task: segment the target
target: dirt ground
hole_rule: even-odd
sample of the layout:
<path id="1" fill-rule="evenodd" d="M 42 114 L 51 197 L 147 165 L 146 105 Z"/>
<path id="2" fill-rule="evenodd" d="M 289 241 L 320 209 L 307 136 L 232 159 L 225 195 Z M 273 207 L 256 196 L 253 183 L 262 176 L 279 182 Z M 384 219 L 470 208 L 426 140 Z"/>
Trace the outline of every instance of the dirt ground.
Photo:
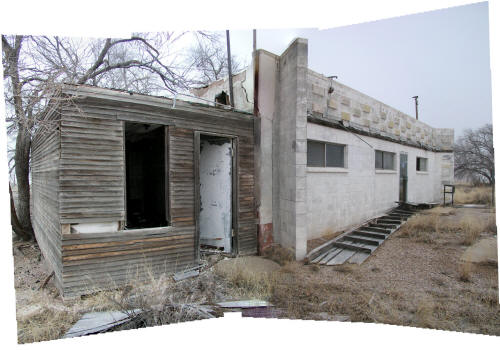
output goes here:
<path id="1" fill-rule="evenodd" d="M 398 325 L 415 326 L 469 332 L 500 335 L 500 307 L 498 303 L 498 267 L 494 264 L 474 264 L 470 266 L 469 280 L 463 282 L 461 257 L 467 247 L 462 244 L 464 233 L 458 229 L 450 230 L 444 229 L 466 220 L 481 222 L 491 221 L 495 214 L 491 209 L 456 208 L 438 217 L 443 229 L 431 234 L 431 239 L 420 239 L 401 231 L 395 233 L 369 258 L 361 266 L 348 264 L 336 267 L 295 264 L 290 277 L 295 282 L 282 285 L 282 291 L 275 294 L 274 299 L 275 304 L 286 308 L 290 317 L 307 318 L 314 318 L 323 311 L 332 314 L 349 315 L 352 321 L 380 322 Z M 497 236 L 491 232 L 482 232 L 478 238 Z"/>
<path id="2" fill-rule="evenodd" d="M 374 322 L 496 335 L 500 335 L 500 306 L 498 302 L 498 266 L 491 263 L 465 265 L 460 259 L 466 249 L 467 227 L 475 223 L 486 223 L 473 238 L 477 241 L 483 238 L 496 237 L 491 223 L 495 215 L 492 209 L 455 208 L 437 211 L 421 218 L 427 223 L 437 218 L 435 229 L 425 233 L 401 230 L 391 235 L 381 247 L 361 265 L 319 266 L 290 261 L 277 251 L 278 258 L 273 258 L 282 266 L 259 262 L 266 269 L 245 270 L 245 263 L 234 258 L 220 262 L 221 266 L 235 264 L 222 268 L 212 267 L 204 271 L 199 277 L 175 284 L 170 277 L 163 277 L 136 288 L 134 293 L 151 296 L 141 302 L 151 304 L 166 303 L 174 306 L 177 300 L 187 300 L 191 303 L 205 304 L 219 301 L 252 298 L 269 300 L 282 312 L 280 317 L 321 320 L 347 318 L 354 322 Z M 36 246 L 16 244 L 14 249 L 16 304 L 19 342 L 23 343 L 60 338 L 85 312 L 117 309 L 116 296 L 123 299 L 124 291 L 103 292 L 63 302 L 51 280 L 43 290 L 37 290 L 49 272 Z M 168 318 L 161 322 L 168 323 L 197 319 L 196 315 L 178 315 L 172 318 L 173 308 Z M 207 260 L 212 265 L 222 258 L 212 257 Z M 321 244 L 326 238 L 312 243 Z"/>

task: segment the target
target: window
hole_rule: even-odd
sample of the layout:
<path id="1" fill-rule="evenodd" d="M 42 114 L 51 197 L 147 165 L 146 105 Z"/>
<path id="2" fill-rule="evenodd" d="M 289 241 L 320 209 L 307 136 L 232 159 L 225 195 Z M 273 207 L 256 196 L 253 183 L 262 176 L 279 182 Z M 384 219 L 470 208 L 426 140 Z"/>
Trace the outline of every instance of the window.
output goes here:
<path id="1" fill-rule="evenodd" d="M 336 167 L 345 168 L 345 145 L 333 144 L 315 141 L 308 141 L 307 146 L 307 166 L 312 167 Z"/>
<path id="2" fill-rule="evenodd" d="M 428 169 L 428 160 L 427 158 L 417 157 L 416 160 L 416 170 L 419 171 L 426 172 Z"/>
<path id="3" fill-rule="evenodd" d="M 376 150 L 375 153 L 375 169 L 391 170 L 395 170 L 395 155 L 394 153 Z"/>

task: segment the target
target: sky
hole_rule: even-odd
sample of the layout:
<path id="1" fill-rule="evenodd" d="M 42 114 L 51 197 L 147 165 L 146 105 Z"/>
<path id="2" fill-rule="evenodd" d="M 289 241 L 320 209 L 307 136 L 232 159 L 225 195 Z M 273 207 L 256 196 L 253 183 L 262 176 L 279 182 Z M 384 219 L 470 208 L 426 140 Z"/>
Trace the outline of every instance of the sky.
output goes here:
<path id="1" fill-rule="evenodd" d="M 280 55 L 295 37 L 307 38 L 309 45 L 309 68 L 326 76 L 337 75 L 340 82 L 379 100 L 411 116 L 415 116 L 415 105 L 412 96 L 419 95 L 419 120 L 434 127 L 455 129 L 455 137 L 460 136 L 466 128 L 477 128 L 492 121 L 490 63 L 489 54 L 488 3 L 484 2 L 389 19 L 323 30 L 311 29 L 291 29 L 257 30 L 257 47 Z M 252 30 L 231 30 L 231 52 L 245 63 L 250 63 L 252 47 Z"/>

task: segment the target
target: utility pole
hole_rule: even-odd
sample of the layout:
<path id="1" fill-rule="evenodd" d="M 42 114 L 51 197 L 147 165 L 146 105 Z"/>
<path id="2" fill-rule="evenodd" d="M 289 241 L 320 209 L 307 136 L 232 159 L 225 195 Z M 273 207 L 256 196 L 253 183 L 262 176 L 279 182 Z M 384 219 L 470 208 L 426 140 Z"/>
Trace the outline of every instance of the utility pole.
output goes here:
<path id="1" fill-rule="evenodd" d="M 256 34 L 256 29 L 253 29 L 253 52 L 257 51 L 256 50 L 256 39 L 257 41 Z"/>
<path id="2" fill-rule="evenodd" d="M 412 97 L 415 101 L 415 108 L 416 116 L 416 120 L 418 120 L 418 96 L 414 96 Z"/>
<path id="3" fill-rule="evenodd" d="M 231 107 L 235 108 L 234 107 L 234 101 L 233 88 L 233 84 L 231 62 L 230 40 L 230 37 L 229 30 L 226 30 L 227 48 L 228 73 L 229 77 L 229 83 L 230 101 Z"/>

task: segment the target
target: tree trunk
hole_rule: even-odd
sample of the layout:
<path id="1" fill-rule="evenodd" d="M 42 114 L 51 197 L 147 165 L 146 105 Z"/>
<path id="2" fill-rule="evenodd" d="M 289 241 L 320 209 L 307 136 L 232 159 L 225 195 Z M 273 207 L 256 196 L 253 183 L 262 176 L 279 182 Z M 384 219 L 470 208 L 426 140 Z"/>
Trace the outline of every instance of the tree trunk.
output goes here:
<path id="1" fill-rule="evenodd" d="M 26 241 L 30 240 L 31 236 L 25 231 L 19 222 L 19 221 L 17 217 L 15 205 L 14 201 L 11 187 L 9 182 L 10 205 L 11 203 L 11 224 L 14 232 L 21 240 Z"/>
<path id="2" fill-rule="evenodd" d="M 29 162 L 31 143 L 31 138 L 25 127 L 19 122 L 18 134 L 16 139 L 15 162 L 15 168 L 18 190 L 18 195 L 17 218 L 19 223 L 30 239 L 35 239 L 31 222 L 30 207 L 30 195 L 29 172 Z"/>

